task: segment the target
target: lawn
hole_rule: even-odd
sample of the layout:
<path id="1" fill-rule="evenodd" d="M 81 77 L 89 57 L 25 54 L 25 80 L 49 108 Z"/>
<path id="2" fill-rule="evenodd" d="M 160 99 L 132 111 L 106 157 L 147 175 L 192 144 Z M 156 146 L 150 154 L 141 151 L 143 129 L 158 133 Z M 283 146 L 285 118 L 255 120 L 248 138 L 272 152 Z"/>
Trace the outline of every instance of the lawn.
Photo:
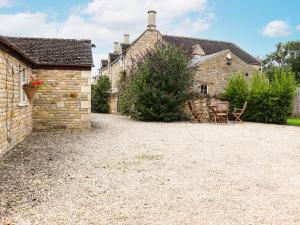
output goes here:
<path id="1" fill-rule="evenodd" d="M 300 118 L 292 118 L 288 119 L 288 125 L 296 126 L 300 126 Z"/>

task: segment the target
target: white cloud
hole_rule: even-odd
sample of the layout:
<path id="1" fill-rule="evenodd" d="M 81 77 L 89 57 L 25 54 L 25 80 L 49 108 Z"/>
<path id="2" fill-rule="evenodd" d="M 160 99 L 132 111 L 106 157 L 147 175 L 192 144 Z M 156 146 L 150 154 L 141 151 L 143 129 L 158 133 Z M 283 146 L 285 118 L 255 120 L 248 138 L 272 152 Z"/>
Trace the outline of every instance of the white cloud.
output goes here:
<path id="1" fill-rule="evenodd" d="M 295 28 L 298 30 L 300 30 L 300 24 Z"/>
<path id="2" fill-rule="evenodd" d="M 262 33 L 263 35 L 271 38 L 276 37 L 282 37 L 290 35 L 291 32 L 288 23 L 282 20 L 275 20 L 270 22 L 266 25 L 267 26 L 263 28 Z"/>
<path id="3" fill-rule="evenodd" d="M 0 8 L 4 7 L 8 7 L 12 5 L 12 0 L 0 0 Z"/>
<path id="4" fill-rule="evenodd" d="M 147 23 L 147 10 L 152 9 L 157 10 L 157 28 L 163 33 L 189 36 L 207 30 L 214 20 L 214 16 L 208 6 L 208 0 L 134 0 L 127 1 L 120 0 L 93 0 L 85 5 L 79 5 L 75 6 L 70 10 L 70 14 L 65 21 L 59 22 L 54 19 L 47 14 L 38 12 L 30 13 L 31 12 L 12 14 L 4 14 L 0 15 L 0 21 L 7 21 L 4 23 L 0 23 L 0 34 L 4 35 L 17 36 L 52 37 L 86 39 L 91 39 L 96 45 L 98 49 L 94 49 L 95 56 L 103 56 L 107 54 L 107 49 L 112 49 L 112 45 L 114 41 L 122 41 L 122 37 L 124 33 L 129 33 L 131 41 L 146 29 Z M 97 59 L 94 62 L 98 67 L 100 59 Z M 11 0 L 0 0 L 0 4 L 6 2 Z"/>

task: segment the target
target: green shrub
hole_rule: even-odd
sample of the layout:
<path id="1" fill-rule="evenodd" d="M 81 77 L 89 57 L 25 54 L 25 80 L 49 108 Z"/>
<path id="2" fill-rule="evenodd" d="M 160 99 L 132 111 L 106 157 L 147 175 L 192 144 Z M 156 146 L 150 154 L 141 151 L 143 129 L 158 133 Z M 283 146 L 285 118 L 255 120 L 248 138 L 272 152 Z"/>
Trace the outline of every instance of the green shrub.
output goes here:
<path id="1" fill-rule="evenodd" d="M 229 80 L 224 93 L 221 97 L 224 100 L 226 100 L 230 102 L 230 111 L 232 112 L 235 108 L 239 108 L 243 107 L 245 101 L 247 101 L 249 96 L 249 87 L 248 82 L 245 77 L 244 75 L 240 74 L 236 73 L 238 74 L 233 74 L 231 78 Z"/>
<path id="2" fill-rule="evenodd" d="M 296 85 L 295 78 L 293 73 L 284 69 L 275 69 L 272 82 L 270 83 L 265 74 L 254 74 L 249 85 L 238 75 L 233 76 L 229 82 L 223 96 L 225 99 L 230 101 L 231 107 L 240 107 L 243 102 L 248 99 L 248 104 L 246 112 L 243 118 L 248 121 L 269 123 L 286 124 L 289 116 L 291 115 L 293 108 L 294 97 L 296 89 Z M 242 90 L 249 90 L 249 94 L 247 99 L 246 91 Z M 244 87 L 246 83 L 248 87 Z"/>
<path id="3" fill-rule="evenodd" d="M 100 76 L 100 77 L 95 84 L 92 84 L 92 102 L 91 100 L 92 107 L 92 111 L 95 112 L 104 113 L 108 113 L 109 111 L 109 103 L 111 87 L 111 83 L 108 76 Z"/>
<path id="4" fill-rule="evenodd" d="M 272 108 L 272 115 L 271 122 L 281 123 L 282 124 L 286 124 L 287 122 L 288 117 L 292 114 L 294 104 L 294 100 L 296 88 L 296 85 L 295 76 L 293 72 L 284 70 L 285 69 L 276 69 L 274 73 L 274 78 L 270 85 L 271 89 L 271 98 L 270 100 Z"/>
<path id="5" fill-rule="evenodd" d="M 185 102 L 189 99 L 190 95 L 189 89 L 192 83 L 192 71 L 188 68 L 189 60 L 177 47 L 170 45 L 158 44 L 153 49 L 136 61 L 135 67 L 131 73 L 132 78 L 120 97 L 119 103 L 121 113 L 129 115 L 134 118 L 146 121 L 170 121 L 181 120 L 185 118 L 183 111 Z"/>
<path id="6" fill-rule="evenodd" d="M 270 117 L 271 112 L 270 109 L 270 100 L 269 81 L 266 75 L 257 73 L 256 72 L 251 79 L 250 86 L 250 92 L 248 100 L 248 104 L 246 112 L 243 118 L 249 121 L 262 122 L 268 122 Z"/>

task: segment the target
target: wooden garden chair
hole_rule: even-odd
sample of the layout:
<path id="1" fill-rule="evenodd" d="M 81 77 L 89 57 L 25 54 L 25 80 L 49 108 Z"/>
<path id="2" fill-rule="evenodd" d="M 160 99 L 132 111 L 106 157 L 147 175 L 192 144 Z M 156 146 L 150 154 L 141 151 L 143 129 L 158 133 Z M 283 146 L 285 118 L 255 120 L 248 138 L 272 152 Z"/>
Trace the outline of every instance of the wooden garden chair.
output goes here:
<path id="1" fill-rule="evenodd" d="M 247 100 L 244 104 L 243 108 L 242 109 L 236 108 L 235 108 L 233 113 L 231 114 L 235 117 L 235 121 L 239 121 L 242 122 L 241 117 L 244 113 L 246 109 L 247 105 Z"/>
<path id="2" fill-rule="evenodd" d="M 195 119 L 199 122 L 203 121 L 202 120 L 202 118 L 203 112 L 200 110 L 198 110 L 194 109 L 191 101 L 188 101 L 188 105 L 191 112 Z"/>
<path id="3" fill-rule="evenodd" d="M 227 101 L 221 101 L 219 102 L 218 103 L 217 108 L 217 112 L 216 114 L 217 120 L 221 122 L 222 121 L 226 122 L 227 124 L 229 120 L 228 118 L 229 112 L 229 102 Z"/>

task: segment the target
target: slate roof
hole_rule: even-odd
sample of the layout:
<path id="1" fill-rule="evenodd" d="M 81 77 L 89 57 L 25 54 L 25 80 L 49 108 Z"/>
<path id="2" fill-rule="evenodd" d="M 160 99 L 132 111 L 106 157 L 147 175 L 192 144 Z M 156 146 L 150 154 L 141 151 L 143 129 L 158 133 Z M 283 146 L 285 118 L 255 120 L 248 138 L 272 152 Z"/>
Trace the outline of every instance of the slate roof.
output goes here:
<path id="1" fill-rule="evenodd" d="M 194 56 L 191 60 L 189 67 L 193 67 L 200 64 L 201 63 L 206 61 L 211 58 L 213 58 L 213 57 L 218 55 L 224 52 L 225 51 L 226 53 L 225 49 L 224 51 L 218 52 L 213 54 L 201 56 Z"/>
<path id="2" fill-rule="evenodd" d="M 93 67 L 93 62 L 91 46 L 91 40 L 60 39 L 44 38 L 34 38 L 12 37 L 5 37 L 1 36 L 1 39 L 5 39 L 9 42 L 10 46 L 14 49 L 18 49 L 22 51 L 22 55 L 28 57 L 32 63 L 38 66 L 63 66 L 86 67 Z"/>
<path id="3" fill-rule="evenodd" d="M 170 43 L 177 45 L 175 46 L 181 47 L 190 57 L 192 53 L 192 47 L 198 44 L 199 44 L 204 51 L 206 55 L 210 55 L 227 49 L 249 64 L 256 65 L 260 65 L 261 63 L 256 59 L 248 53 L 234 44 L 229 42 L 218 41 L 202 39 L 193 38 L 163 35 L 163 40 Z"/>

